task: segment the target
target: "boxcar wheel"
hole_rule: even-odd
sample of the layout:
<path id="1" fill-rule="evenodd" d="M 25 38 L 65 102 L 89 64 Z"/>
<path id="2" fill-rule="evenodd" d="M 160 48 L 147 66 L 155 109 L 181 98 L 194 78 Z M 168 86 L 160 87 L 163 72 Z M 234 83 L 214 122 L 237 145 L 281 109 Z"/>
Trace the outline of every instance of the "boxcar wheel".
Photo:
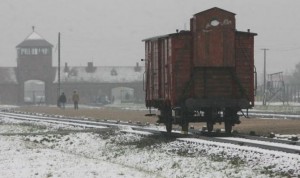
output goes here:
<path id="1" fill-rule="evenodd" d="M 214 126 L 213 122 L 207 122 L 207 128 L 208 132 L 212 132 L 213 130 L 213 124 Z"/>
<path id="2" fill-rule="evenodd" d="M 166 127 L 167 132 L 170 133 L 171 133 L 172 129 L 173 120 L 172 115 L 172 111 L 170 107 L 165 107 L 161 109 L 161 116 L 164 123 Z"/>
<path id="3" fill-rule="evenodd" d="M 166 127 L 167 133 L 171 133 L 172 129 L 172 118 L 167 118 L 165 123 Z"/>
<path id="4" fill-rule="evenodd" d="M 186 134 L 188 133 L 188 129 L 189 123 L 185 121 L 182 123 L 182 131 L 185 135 Z"/>
<path id="5" fill-rule="evenodd" d="M 225 132 L 230 134 L 232 131 L 232 123 L 228 121 L 225 121 Z"/>

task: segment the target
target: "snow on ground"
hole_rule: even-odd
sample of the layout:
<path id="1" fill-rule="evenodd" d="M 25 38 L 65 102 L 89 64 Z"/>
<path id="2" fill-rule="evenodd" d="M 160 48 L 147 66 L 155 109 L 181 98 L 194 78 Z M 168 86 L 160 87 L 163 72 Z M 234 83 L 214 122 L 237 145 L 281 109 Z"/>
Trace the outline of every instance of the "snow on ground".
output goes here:
<path id="1" fill-rule="evenodd" d="M 0 170 L 1 172 L 0 177 L 8 178 L 15 177 L 83 177 L 200 177 L 287 177 L 291 176 L 300 177 L 300 156 L 258 149 L 245 149 L 245 147 L 222 144 L 217 144 L 212 142 L 202 141 L 196 144 L 190 144 L 179 139 L 167 138 L 162 138 L 154 135 L 150 136 L 145 135 L 143 136 L 132 133 L 125 133 L 118 131 L 99 135 L 94 133 L 72 133 L 67 135 L 53 134 L 33 135 L 29 134 L 8 136 L 2 135 L 5 133 L 12 133 L 45 132 L 45 130 L 56 130 L 63 129 L 62 126 L 56 126 L 52 124 L 40 123 L 35 125 L 4 118 L 0 118 Z M 78 129 L 69 127 L 65 129 Z"/>
<path id="2" fill-rule="evenodd" d="M 0 134 L 11 133 L 22 133 L 25 135 L 5 136 L 0 135 L 0 177 L 3 178 L 23 177 L 21 178 L 42 177 L 71 177 L 75 178 L 90 177 L 109 177 L 113 178 L 122 177 L 128 178 L 135 177 L 153 177 L 147 172 L 141 171 L 130 167 L 110 162 L 104 161 L 100 159 L 91 157 L 87 157 L 83 154 L 77 153 L 67 149 L 57 149 L 58 144 L 54 145 L 59 139 L 66 139 L 61 135 L 57 134 L 53 135 L 49 134 L 37 136 L 27 135 L 24 133 L 38 133 L 66 129 L 73 129 L 71 130 L 82 129 L 69 126 L 40 123 L 23 122 L 1 117 L 0 124 Z M 81 140 L 85 140 L 85 134 L 78 134 L 81 138 L 76 137 L 72 139 L 75 143 L 80 145 Z M 92 142 L 93 137 L 88 139 Z M 72 145 L 72 142 L 67 142 L 71 145 Z M 88 148 L 80 148 L 85 150 Z M 80 150 L 79 147 L 76 151 Z"/>
<path id="3" fill-rule="evenodd" d="M 36 144 L 33 142 L 24 141 L 22 137 L 4 137 L 0 136 L 0 167 L 1 173 L 0 177 L 6 178 L 21 177 L 25 178 L 34 177 L 83 177 L 109 177 L 113 178 L 122 177 L 151 177 L 150 175 L 144 172 L 121 165 L 115 164 L 97 159 L 89 158 L 83 155 L 65 152 L 62 150 L 48 148 L 40 144 Z"/>
<path id="4" fill-rule="evenodd" d="M 231 137 L 219 137 L 219 139 L 230 140 L 238 141 L 243 143 L 247 143 L 262 144 L 270 146 L 275 146 L 279 147 L 284 148 L 294 149 L 300 152 L 300 146 L 296 145 L 289 145 L 281 143 L 267 142 L 258 140 L 250 139 L 241 138 Z"/>
<path id="5" fill-rule="evenodd" d="M 34 133 L 45 132 L 61 130 L 81 130 L 84 128 L 80 127 L 76 127 L 63 124 L 52 124 L 47 122 L 39 121 L 41 122 L 30 121 L 26 121 L 16 120 L 9 118 L 0 118 L 0 134 L 3 133 Z"/>
<path id="6" fill-rule="evenodd" d="M 105 105 L 105 107 L 113 107 L 120 108 L 126 110 L 132 110 L 149 111 L 149 108 L 146 108 L 145 104 L 141 104 L 129 103 L 115 103 L 111 104 Z M 158 109 L 152 108 L 151 111 L 156 112 L 157 110 Z"/>

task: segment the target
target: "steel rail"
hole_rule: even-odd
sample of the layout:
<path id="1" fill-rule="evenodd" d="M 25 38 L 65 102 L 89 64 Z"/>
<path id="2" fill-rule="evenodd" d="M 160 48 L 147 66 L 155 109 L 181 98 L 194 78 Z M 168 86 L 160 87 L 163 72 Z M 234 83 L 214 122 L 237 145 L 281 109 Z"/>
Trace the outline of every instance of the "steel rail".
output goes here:
<path id="1" fill-rule="evenodd" d="M 231 135 L 220 133 L 212 133 L 202 132 L 191 130 L 190 134 L 185 135 L 178 132 L 167 133 L 166 131 L 157 130 L 142 126 L 135 125 L 127 123 L 122 123 L 118 121 L 92 121 L 69 118 L 55 117 L 47 115 L 48 116 L 39 115 L 31 113 L 31 114 L 4 112 L 0 112 L 0 116 L 5 117 L 22 120 L 39 121 L 52 122 L 50 123 L 72 125 L 89 128 L 96 128 L 111 127 L 118 128 L 124 126 L 132 128 L 123 132 L 134 132 L 138 134 L 142 134 L 149 133 L 157 135 L 163 135 L 175 138 L 189 138 L 205 140 L 215 142 L 229 143 L 242 146 L 247 146 L 254 147 L 271 150 L 280 151 L 288 153 L 300 154 L 300 149 L 299 142 L 293 142 L 285 141 L 274 139 L 270 139 L 258 137 L 248 137 L 244 136 L 244 141 L 233 139 L 223 139 L 229 136 L 235 137 Z M 273 145 L 267 144 L 271 142 L 281 144 L 280 146 Z M 253 143 L 253 139 L 257 140 L 261 139 L 261 143 Z M 235 138 L 241 138 L 241 136 L 236 135 Z M 291 148 L 291 146 L 292 145 L 295 147 Z M 286 147 L 283 147 L 285 143 Z"/>

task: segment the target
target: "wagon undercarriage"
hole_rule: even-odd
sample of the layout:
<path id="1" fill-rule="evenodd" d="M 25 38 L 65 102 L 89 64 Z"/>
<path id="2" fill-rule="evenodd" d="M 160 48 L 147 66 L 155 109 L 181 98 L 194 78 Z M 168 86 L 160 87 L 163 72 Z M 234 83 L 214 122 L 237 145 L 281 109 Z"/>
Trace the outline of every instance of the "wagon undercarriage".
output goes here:
<path id="1" fill-rule="evenodd" d="M 246 109 L 249 108 L 249 103 L 243 100 L 235 100 L 227 103 L 223 102 L 211 101 L 209 102 L 206 100 L 203 105 L 197 102 L 193 105 L 191 105 L 191 102 L 187 102 L 186 106 L 172 108 L 169 106 L 159 107 L 160 113 L 159 118 L 157 122 L 165 124 L 168 133 L 172 131 L 172 125 L 181 125 L 183 133 L 188 131 L 189 123 L 203 122 L 207 124 L 207 131 L 212 133 L 214 124 L 219 123 L 224 123 L 225 127 L 225 133 L 232 133 L 232 127 L 236 124 L 240 124 L 239 116 L 238 112 L 242 109 Z M 209 105 L 207 103 L 216 103 Z"/>

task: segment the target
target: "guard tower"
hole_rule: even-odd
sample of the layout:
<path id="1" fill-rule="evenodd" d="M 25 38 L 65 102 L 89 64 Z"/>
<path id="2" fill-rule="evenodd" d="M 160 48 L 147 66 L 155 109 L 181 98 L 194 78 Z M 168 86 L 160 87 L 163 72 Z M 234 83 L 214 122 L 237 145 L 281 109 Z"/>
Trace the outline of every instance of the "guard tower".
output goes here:
<path id="1" fill-rule="evenodd" d="M 267 87 L 266 103 L 267 102 L 276 101 L 280 101 L 284 103 L 286 101 L 285 92 L 285 84 L 283 78 L 283 72 L 278 72 L 276 73 L 268 74 Z"/>
<path id="2" fill-rule="evenodd" d="M 41 101 L 49 105 L 51 94 L 51 87 L 53 83 L 55 76 L 55 70 L 52 66 L 52 51 L 53 45 L 48 42 L 37 33 L 35 31 L 34 27 L 32 27 L 33 31 L 23 42 L 16 46 L 17 52 L 17 66 L 16 70 L 17 78 L 19 86 L 18 103 L 22 104 L 27 101 L 25 96 L 26 94 L 24 86 L 25 86 L 25 82 L 30 81 L 38 81 L 43 84 L 42 89 L 37 89 L 39 93 L 31 88 L 33 97 L 31 98 L 41 97 Z"/>

